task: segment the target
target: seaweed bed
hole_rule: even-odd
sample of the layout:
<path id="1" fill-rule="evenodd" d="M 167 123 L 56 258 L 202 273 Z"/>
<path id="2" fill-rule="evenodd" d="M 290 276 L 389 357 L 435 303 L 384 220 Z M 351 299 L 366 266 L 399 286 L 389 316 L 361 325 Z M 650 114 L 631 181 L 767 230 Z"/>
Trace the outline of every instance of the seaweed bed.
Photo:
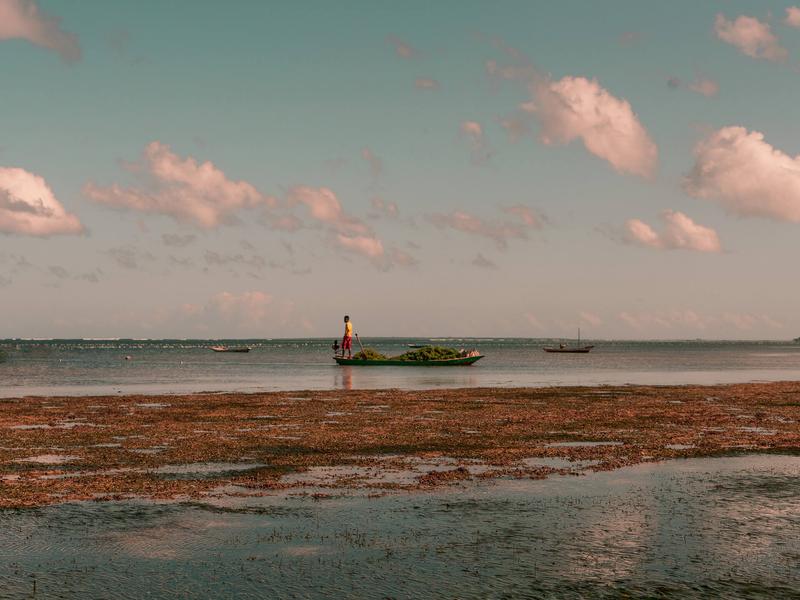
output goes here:
<path id="1" fill-rule="evenodd" d="M 320 480 L 307 476 L 322 470 L 335 475 L 326 482 L 329 487 L 358 488 L 381 494 L 394 489 L 422 489 L 479 478 L 506 477 L 545 477 L 550 474 L 576 472 L 568 466 L 579 463 L 597 471 L 673 457 L 704 456 L 736 451 L 797 450 L 800 446 L 800 381 L 710 386 L 625 386 L 495 389 L 481 388 L 416 391 L 384 390 L 198 394 L 174 396 L 128 396 L 21 398 L 0 401 L 0 508 L 35 506 L 71 500 L 110 500 L 137 497 L 169 499 L 195 499 L 225 488 L 241 494 L 260 494 L 289 489 L 304 493 L 319 488 Z M 389 472 L 406 475 L 396 478 L 379 476 Z"/>

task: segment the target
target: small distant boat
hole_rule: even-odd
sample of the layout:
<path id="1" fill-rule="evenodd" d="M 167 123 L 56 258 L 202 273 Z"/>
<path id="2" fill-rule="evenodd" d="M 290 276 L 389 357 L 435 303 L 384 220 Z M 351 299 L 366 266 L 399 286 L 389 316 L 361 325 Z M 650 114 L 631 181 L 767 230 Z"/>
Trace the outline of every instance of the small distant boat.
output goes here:
<path id="1" fill-rule="evenodd" d="M 558 346 L 547 346 L 543 348 L 544 351 L 550 353 L 573 353 L 580 354 L 589 353 L 594 347 L 594 345 L 581 345 L 580 342 L 580 327 L 578 330 L 578 343 L 574 347 L 563 343 Z"/>
<path id="2" fill-rule="evenodd" d="M 413 349 L 417 349 L 424 348 L 430 345 L 430 344 L 410 343 L 405 345 L 406 346 Z"/>
<path id="3" fill-rule="evenodd" d="M 239 347 L 217 346 L 212 346 L 209 348 L 215 352 L 243 353 L 248 353 L 251 349 L 248 347 Z"/>

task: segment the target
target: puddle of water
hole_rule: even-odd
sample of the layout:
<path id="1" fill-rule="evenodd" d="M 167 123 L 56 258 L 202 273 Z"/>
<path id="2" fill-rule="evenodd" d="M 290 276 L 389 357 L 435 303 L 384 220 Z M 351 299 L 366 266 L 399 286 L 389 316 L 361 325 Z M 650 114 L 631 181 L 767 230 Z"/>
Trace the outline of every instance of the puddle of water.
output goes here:
<path id="1" fill-rule="evenodd" d="M 396 494 L 375 498 L 339 496 L 332 498 L 281 494 L 267 497 L 209 498 L 207 506 L 130 501 L 118 503 L 82 503 L 0 513 L 0 547 L 15 559 L 0 562 L 0 580 L 7 597 L 29 597 L 34 576 L 41 597 L 106 597 L 111 584 L 117 598 L 170 597 L 449 597 L 472 598 L 500 597 L 571 598 L 646 597 L 684 598 L 725 597 L 771 598 L 796 596 L 800 585 L 796 546 L 800 531 L 800 457 L 771 455 L 670 461 L 575 477 L 483 482 L 427 493 Z"/>
<path id="2" fill-rule="evenodd" d="M 544 467 L 556 469 L 567 469 L 579 471 L 599 463 L 597 460 L 577 460 L 571 461 L 567 458 L 555 457 L 532 457 L 521 460 L 524 466 L 533 468 L 540 467 Z"/>
<path id="3" fill-rule="evenodd" d="M 172 405 L 168 403 L 151 402 L 149 403 L 135 403 L 134 406 L 138 408 L 166 408 Z"/>
<path id="4" fill-rule="evenodd" d="M 675 443 L 677 444 L 667 444 L 666 443 L 665 448 L 675 450 L 680 450 L 691 449 L 697 447 L 693 444 L 681 444 Z"/>
<path id="5" fill-rule="evenodd" d="M 218 462 L 204 462 L 202 463 L 192 463 L 186 464 L 166 465 L 149 470 L 150 473 L 169 475 L 192 475 L 196 476 L 209 475 L 217 475 L 231 472 L 235 472 L 251 470 L 267 466 L 265 464 L 252 462 L 244 463 Z"/>
<path id="6" fill-rule="evenodd" d="M 63 464 L 75 461 L 80 460 L 80 456 L 53 454 L 44 454 L 40 455 L 25 458 L 17 459 L 13 462 L 24 463 L 31 463 L 47 465 L 54 465 Z"/>
<path id="7" fill-rule="evenodd" d="M 774 430 L 770 430 L 762 427 L 753 426 L 755 427 L 739 427 L 738 430 L 745 432 L 752 433 L 769 436 L 776 435 L 778 431 Z"/>
<path id="8" fill-rule="evenodd" d="M 127 449 L 131 452 L 139 454 L 150 455 L 158 454 L 168 449 L 168 446 L 153 446 L 155 447 L 143 448 L 139 448 Z"/>
<path id="9" fill-rule="evenodd" d="M 566 441 L 564 442 L 556 442 L 545 444 L 549 447 L 585 447 L 608 446 L 619 446 L 624 444 L 620 441 Z"/>

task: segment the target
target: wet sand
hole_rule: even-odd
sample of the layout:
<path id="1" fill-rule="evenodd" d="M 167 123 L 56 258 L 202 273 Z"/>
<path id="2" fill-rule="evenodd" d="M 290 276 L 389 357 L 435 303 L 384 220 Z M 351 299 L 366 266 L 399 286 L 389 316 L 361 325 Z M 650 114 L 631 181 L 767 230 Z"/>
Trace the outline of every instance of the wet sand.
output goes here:
<path id="1" fill-rule="evenodd" d="M 793 450 L 800 449 L 800 381 L 713 386 L 559 387 L 555 388 L 282 392 L 278 393 L 26 398 L 0 401 L 0 508 L 31 507 L 73 500 L 116 500 L 130 498 L 199 499 L 221 494 L 247 496 L 280 492 L 322 496 L 338 488 L 358 489 L 377 496 L 396 489 L 434 488 L 467 480 L 500 477 L 541 478 L 553 473 L 579 473 L 677 457 L 708 456 L 740 451 Z"/>

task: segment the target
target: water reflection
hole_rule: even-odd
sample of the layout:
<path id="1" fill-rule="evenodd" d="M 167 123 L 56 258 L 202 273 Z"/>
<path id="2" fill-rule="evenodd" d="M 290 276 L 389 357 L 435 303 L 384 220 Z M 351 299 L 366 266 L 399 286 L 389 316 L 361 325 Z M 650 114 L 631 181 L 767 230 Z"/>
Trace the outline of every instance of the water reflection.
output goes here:
<path id="1" fill-rule="evenodd" d="M 800 527 L 800 457 L 775 455 L 675 461 L 577 477 L 483 483 L 437 492 L 367 497 L 310 498 L 279 494 L 263 497 L 228 496 L 224 508 L 132 502 L 64 505 L 32 511 L 0 511 L 0 562 L 0 589 L 9 597 L 24 597 L 36 578 L 40 595 L 70 598 L 105 597 L 110 585 L 118 598 L 225 597 L 432 597 L 432 590 L 445 590 L 440 597 L 478 598 L 493 597 L 795 597 L 800 584 L 796 550 Z"/>
<path id="2" fill-rule="evenodd" d="M 353 390 L 353 375 L 351 366 L 342 366 L 337 369 L 337 373 L 334 379 L 334 389 L 338 389 Z"/>

